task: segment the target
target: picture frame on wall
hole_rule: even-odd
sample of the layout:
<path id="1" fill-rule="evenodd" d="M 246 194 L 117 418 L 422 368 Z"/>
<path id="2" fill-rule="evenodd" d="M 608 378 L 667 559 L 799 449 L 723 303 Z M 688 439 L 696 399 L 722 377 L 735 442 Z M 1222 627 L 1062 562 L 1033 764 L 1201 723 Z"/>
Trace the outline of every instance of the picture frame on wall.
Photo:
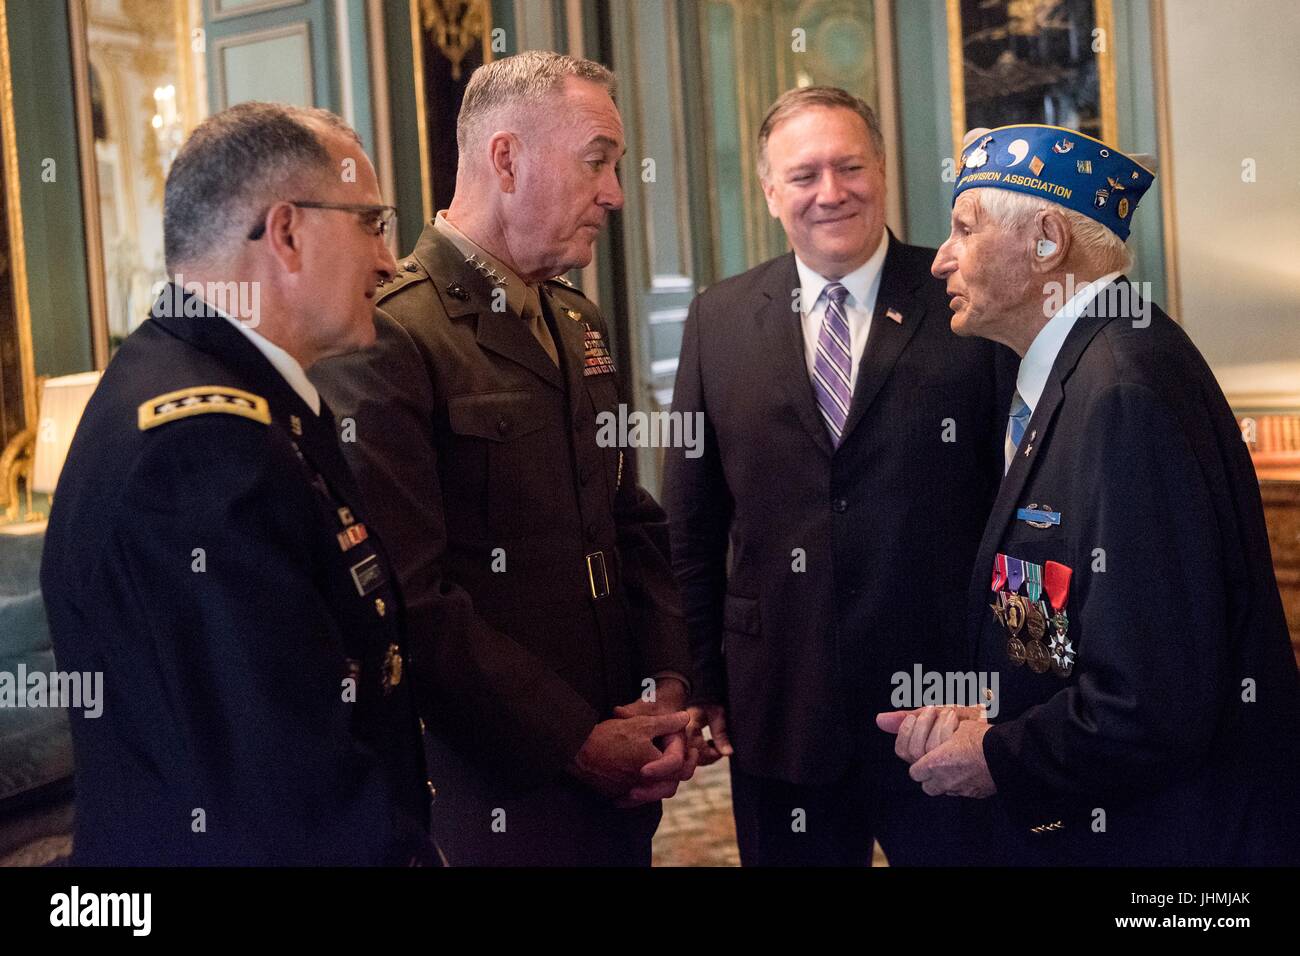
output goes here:
<path id="1" fill-rule="evenodd" d="M 954 155 L 960 155 L 962 139 L 968 129 L 1032 123 L 1066 127 L 1111 143 L 1118 140 L 1112 0 L 947 0 L 948 50 Z"/>

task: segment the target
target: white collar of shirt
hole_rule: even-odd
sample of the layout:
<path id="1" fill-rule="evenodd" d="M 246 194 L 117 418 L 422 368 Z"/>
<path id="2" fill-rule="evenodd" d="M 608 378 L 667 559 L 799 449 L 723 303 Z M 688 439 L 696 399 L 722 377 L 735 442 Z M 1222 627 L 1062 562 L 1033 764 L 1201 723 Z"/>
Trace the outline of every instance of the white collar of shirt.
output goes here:
<path id="1" fill-rule="evenodd" d="M 1032 413 L 1039 401 L 1049 375 L 1058 354 L 1077 319 L 1099 292 L 1122 273 L 1116 271 L 1103 276 L 1081 287 L 1071 299 L 1065 303 L 1039 332 L 1021 362 L 1018 373 L 1016 387 L 1020 396 Z"/>
<path id="2" fill-rule="evenodd" d="M 830 280 L 817 273 L 796 255 L 795 260 L 801 286 L 801 310 L 806 315 L 811 314 L 821 298 L 827 286 L 833 281 L 837 281 L 848 290 L 851 304 L 861 307 L 869 307 L 873 312 L 881 275 L 889 243 L 889 237 L 886 232 L 882 237 L 875 252 L 864 264 L 839 280 Z"/>
<path id="3" fill-rule="evenodd" d="M 281 375 L 294 391 L 315 414 L 320 415 L 321 403 L 319 393 L 309 380 L 300 364 L 286 351 L 255 331 L 242 321 L 222 315 L 246 336 L 249 340 Z"/>
<path id="4" fill-rule="evenodd" d="M 843 309 L 850 332 L 850 391 L 855 389 L 858 370 L 863 356 L 878 295 L 884 261 L 888 250 L 889 236 L 884 234 L 871 258 L 861 266 L 839 280 L 849 293 Z M 817 345 L 829 300 L 824 294 L 826 288 L 832 281 L 817 273 L 799 259 L 796 254 L 796 266 L 801 285 L 801 321 L 805 353 L 805 363 L 812 378 L 817 352 Z"/>

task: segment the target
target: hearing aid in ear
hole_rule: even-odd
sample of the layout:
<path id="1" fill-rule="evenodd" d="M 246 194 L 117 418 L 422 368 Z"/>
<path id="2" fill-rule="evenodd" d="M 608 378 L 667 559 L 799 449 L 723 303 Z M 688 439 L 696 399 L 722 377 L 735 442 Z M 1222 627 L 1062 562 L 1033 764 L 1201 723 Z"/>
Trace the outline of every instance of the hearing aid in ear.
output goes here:
<path id="1" fill-rule="evenodd" d="M 1057 246 L 1053 241 L 1046 239 L 1038 239 L 1036 246 L 1036 253 L 1037 257 L 1042 258 L 1049 256 L 1057 250 Z"/>

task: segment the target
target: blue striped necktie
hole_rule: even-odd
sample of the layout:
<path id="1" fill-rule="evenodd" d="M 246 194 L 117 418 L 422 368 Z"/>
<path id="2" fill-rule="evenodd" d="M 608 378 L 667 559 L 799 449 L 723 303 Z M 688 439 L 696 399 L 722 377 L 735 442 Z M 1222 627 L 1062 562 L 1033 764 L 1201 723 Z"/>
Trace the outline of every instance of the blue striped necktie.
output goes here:
<path id="1" fill-rule="evenodd" d="M 1014 394 L 1008 425 L 1007 441 L 1005 447 L 1005 466 L 1004 471 L 1009 471 L 1010 465 L 1023 437 L 1032 412 L 1022 398 L 1017 390 Z"/>
<path id="2" fill-rule="evenodd" d="M 844 303 L 849 291 L 838 282 L 832 282 L 825 287 L 827 306 L 818 338 L 813 369 L 813 383 L 819 409 L 825 421 L 834 447 L 839 448 L 852 397 L 851 378 L 851 333 L 844 310 Z"/>

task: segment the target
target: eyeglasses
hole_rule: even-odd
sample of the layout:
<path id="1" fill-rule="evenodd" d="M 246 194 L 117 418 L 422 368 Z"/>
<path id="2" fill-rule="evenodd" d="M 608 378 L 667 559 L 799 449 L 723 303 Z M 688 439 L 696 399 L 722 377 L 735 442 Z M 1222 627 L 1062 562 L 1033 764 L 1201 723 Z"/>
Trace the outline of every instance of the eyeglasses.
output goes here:
<path id="1" fill-rule="evenodd" d="M 385 205 L 349 204 L 308 201 L 289 201 L 290 205 L 300 208 L 332 210 L 349 212 L 359 215 L 364 226 L 375 236 L 386 237 L 397 214 L 396 207 Z M 257 241 L 265 235 L 265 211 L 260 220 L 247 235 L 248 241 Z"/>

